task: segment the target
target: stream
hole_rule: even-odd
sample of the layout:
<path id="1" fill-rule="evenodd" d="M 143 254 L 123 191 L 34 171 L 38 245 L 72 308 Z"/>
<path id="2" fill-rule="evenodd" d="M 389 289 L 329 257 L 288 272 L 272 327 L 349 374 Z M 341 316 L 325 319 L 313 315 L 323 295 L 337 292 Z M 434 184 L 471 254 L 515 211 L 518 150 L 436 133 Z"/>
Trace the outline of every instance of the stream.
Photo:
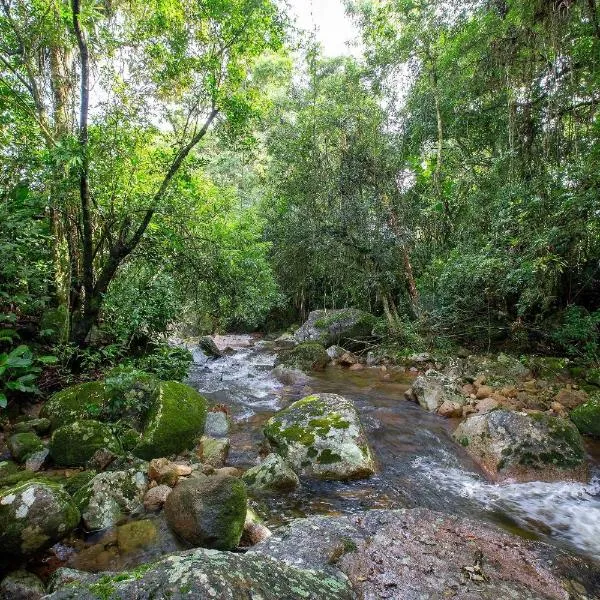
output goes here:
<path id="1" fill-rule="evenodd" d="M 245 469 L 257 463 L 259 451 L 263 442 L 262 426 L 268 418 L 291 402 L 314 392 L 336 393 L 354 400 L 378 463 L 378 473 L 367 480 L 346 483 L 305 480 L 296 492 L 264 500 L 268 526 L 278 526 L 295 518 L 315 514 L 341 514 L 376 508 L 397 508 L 418 506 L 493 522 L 516 534 L 549 542 L 579 554 L 600 558 L 600 450 L 597 444 L 589 444 L 592 479 L 587 485 L 567 482 L 549 483 L 540 482 L 495 484 L 488 482 L 464 449 L 451 440 L 451 431 L 459 423 L 424 411 L 417 405 L 404 400 L 403 393 L 411 386 L 411 376 L 393 369 L 370 368 L 359 371 L 351 371 L 334 366 L 314 375 L 306 384 L 286 387 L 271 375 L 276 356 L 268 342 L 255 341 L 251 336 L 229 336 L 218 341 L 220 345 L 232 347 L 234 352 L 220 359 L 208 359 L 198 350 L 194 350 L 194 360 L 188 382 L 214 403 L 227 405 L 233 419 L 229 464 Z"/>

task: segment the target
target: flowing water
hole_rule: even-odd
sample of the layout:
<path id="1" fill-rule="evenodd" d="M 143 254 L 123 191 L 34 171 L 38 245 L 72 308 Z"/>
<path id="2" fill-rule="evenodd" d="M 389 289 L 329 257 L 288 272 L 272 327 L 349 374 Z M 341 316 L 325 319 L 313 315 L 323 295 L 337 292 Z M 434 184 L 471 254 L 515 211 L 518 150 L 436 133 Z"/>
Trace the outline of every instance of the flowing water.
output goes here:
<path id="1" fill-rule="evenodd" d="M 600 559 L 600 468 L 598 447 L 591 447 L 592 478 L 589 484 L 569 483 L 522 483 L 494 484 L 487 481 L 463 448 L 451 441 L 451 431 L 458 423 L 433 415 L 402 399 L 412 380 L 404 373 L 376 368 L 354 372 L 331 366 L 302 385 L 284 386 L 271 375 L 276 356 L 266 341 L 254 343 L 250 335 L 220 340 L 220 344 L 233 346 L 235 352 L 221 359 L 208 359 L 199 351 L 194 351 L 194 362 L 188 382 L 214 402 L 227 405 L 233 417 L 231 464 L 245 468 L 256 464 L 263 442 L 262 425 L 270 416 L 293 401 L 313 392 L 332 392 L 351 398 L 357 407 L 379 465 L 378 474 L 367 480 L 347 483 L 304 481 L 296 492 L 265 500 L 271 526 L 286 522 L 296 517 L 319 513 L 344 513 L 373 508 L 395 508 L 421 506 L 436 510 L 493 521 L 518 534 L 555 543 L 580 553 Z"/>

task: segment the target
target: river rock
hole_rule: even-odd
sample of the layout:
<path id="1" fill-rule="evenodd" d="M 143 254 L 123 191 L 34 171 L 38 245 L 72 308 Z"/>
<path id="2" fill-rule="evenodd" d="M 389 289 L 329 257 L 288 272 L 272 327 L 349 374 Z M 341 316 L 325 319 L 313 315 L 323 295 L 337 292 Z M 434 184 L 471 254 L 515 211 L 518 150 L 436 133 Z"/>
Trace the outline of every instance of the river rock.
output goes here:
<path id="1" fill-rule="evenodd" d="M 18 462 L 25 462 L 28 456 L 43 449 L 44 447 L 40 438 L 34 432 L 26 432 L 24 433 L 18 433 L 14 434 L 7 439 L 7 444 L 13 458 Z"/>
<path id="2" fill-rule="evenodd" d="M 63 466 L 85 466 L 98 450 L 104 449 L 117 454 L 121 452 L 120 444 L 108 425 L 94 420 L 74 421 L 55 430 L 51 438 L 49 446 L 50 453 L 56 464 Z"/>
<path id="3" fill-rule="evenodd" d="M 587 477 L 587 468 L 582 438 L 574 425 L 568 420 L 541 413 L 528 414 L 503 410 L 496 410 L 483 415 L 474 415 L 462 422 L 452 435 L 475 459 L 494 480 L 515 479 L 519 481 L 553 481 L 567 479 L 584 481 Z"/>
<path id="4" fill-rule="evenodd" d="M 127 515 L 140 512 L 143 508 L 143 501 L 148 485 L 148 481 L 145 471 L 137 469 L 132 469 L 125 471 L 117 471 L 100 473 L 74 495 L 74 500 L 81 512 L 83 523 L 88 531 L 93 531 L 105 529 L 118 523 Z"/>
<path id="5" fill-rule="evenodd" d="M 567 579 L 573 579 L 576 572 L 585 573 L 588 598 L 594 595 L 594 578 L 599 575 L 586 563 L 543 544 L 533 542 L 511 535 L 488 524 L 419 508 L 396 510 L 374 510 L 347 516 L 321 516 L 298 519 L 274 532 L 273 536 L 248 550 L 246 556 L 256 554 L 270 556 L 301 568 L 333 574 L 343 572 L 352 583 L 356 597 L 371 600 L 409 600 L 454 598 L 460 600 L 543 600 L 567 600 L 572 597 L 566 589 Z M 579 584 L 583 593 L 579 598 L 586 598 L 586 588 Z"/>
<path id="6" fill-rule="evenodd" d="M 334 394 L 315 394 L 298 401 L 278 413 L 267 422 L 264 429 L 265 435 L 278 454 L 280 454 L 296 473 L 323 479 L 347 480 L 367 477 L 375 472 L 375 464 L 355 406 L 350 400 Z"/>
<path id="7" fill-rule="evenodd" d="M 271 537 L 272 533 L 263 523 L 254 510 L 249 507 L 248 506 L 241 540 L 240 544 L 247 547 L 249 546 L 253 546 Z"/>
<path id="8" fill-rule="evenodd" d="M 42 449 L 33 453 L 28 456 L 25 462 L 25 467 L 27 471 L 37 472 L 41 470 L 46 464 L 48 460 L 49 456 L 49 451 L 46 447 Z"/>
<path id="9" fill-rule="evenodd" d="M 223 357 L 223 353 L 219 349 L 211 336 L 203 336 L 199 339 L 198 344 L 199 348 L 208 356 L 212 358 L 219 358 Z"/>
<path id="10" fill-rule="evenodd" d="M 215 438 L 224 438 L 228 436 L 231 424 L 231 421 L 227 413 L 221 410 L 212 410 L 207 413 L 204 431 L 205 435 Z"/>
<path id="11" fill-rule="evenodd" d="M 149 519 L 133 521 L 117 527 L 117 544 L 121 553 L 128 553 L 149 546 L 155 542 L 158 536 L 158 529 L 154 521 Z"/>
<path id="12" fill-rule="evenodd" d="M 45 482 L 28 481 L 9 488 L 3 489 L 0 493 L 0 551 L 18 555 L 28 555 L 50 546 L 68 535 L 79 523 L 80 515 L 71 498 L 61 486 Z"/>
<path id="13" fill-rule="evenodd" d="M 180 475 L 179 470 L 176 464 L 165 458 L 158 458 L 150 461 L 148 468 L 148 475 L 149 479 L 159 484 L 164 484 L 170 487 L 174 487 L 178 482 Z"/>
<path id="14" fill-rule="evenodd" d="M 145 510 L 151 512 L 156 511 L 161 509 L 172 491 L 172 488 L 167 485 L 159 485 L 152 488 L 147 491 L 144 497 L 143 502 Z"/>
<path id="15" fill-rule="evenodd" d="M 46 593 L 43 582 L 34 574 L 24 570 L 10 572 L 0 583 L 0 600 L 40 600 Z"/>
<path id="16" fill-rule="evenodd" d="M 332 345 L 326 349 L 326 351 L 329 356 L 332 360 L 336 360 L 342 357 L 347 351 L 343 348 L 340 346 L 336 345 Z"/>
<path id="17" fill-rule="evenodd" d="M 165 501 L 165 514 L 169 525 L 173 531 L 185 541 L 195 546 L 215 548 L 222 550 L 231 550 L 238 545 L 243 531 L 247 506 L 246 486 L 239 478 L 217 472 L 211 475 L 199 474 L 179 483 Z"/>
<path id="18" fill-rule="evenodd" d="M 267 456 L 260 464 L 248 470 L 242 477 L 249 490 L 257 494 L 287 491 L 294 490 L 299 484 L 299 480 L 296 474 L 285 462 L 278 454 L 272 453 Z"/>
<path id="19" fill-rule="evenodd" d="M 229 438 L 216 438 L 204 435 L 200 439 L 196 449 L 196 453 L 199 459 L 202 463 L 216 468 L 223 467 L 226 463 L 230 448 L 230 442 Z"/>
<path id="20" fill-rule="evenodd" d="M 303 371 L 322 370 L 326 367 L 330 360 L 324 346 L 315 342 L 307 342 L 299 344 L 291 350 L 284 352 L 278 357 L 278 361 L 286 367 Z"/>
<path id="21" fill-rule="evenodd" d="M 315 310 L 310 313 L 307 320 L 293 335 L 298 343 L 309 342 L 317 342 L 326 347 L 337 344 L 353 349 L 361 341 L 370 337 L 376 322 L 375 317 L 369 313 L 356 309 L 349 308 L 338 310 Z"/>
<path id="22" fill-rule="evenodd" d="M 586 402 L 573 410 L 570 414 L 570 418 L 582 434 L 590 435 L 596 437 L 600 437 L 600 394 L 596 394 Z"/>
<path id="23" fill-rule="evenodd" d="M 410 396 L 423 408 L 431 412 L 435 412 L 445 403 L 464 405 L 467 399 L 461 394 L 461 389 L 458 380 L 440 373 L 430 368 L 424 375 L 422 375 L 416 378 L 409 393 Z"/>
<path id="24" fill-rule="evenodd" d="M 569 387 L 565 387 L 558 392 L 554 398 L 554 401 L 561 404 L 565 408 L 569 410 L 574 409 L 578 406 L 584 404 L 588 398 L 587 394 L 581 390 L 576 390 Z"/>
<path id="25" fill-rule="evenodd" d="M 54 592 L 46 600 L 102 600 L 108 598 L 126 600 L 152 600 L 158 598 L 168 598 L 172 600 L 202 599 L 231 600 L 252 599 L 259 600 L 354 600 L 354 595 L 346 577 L 301 569 L 270 557 L 257 554 L 241 554 L 199 548 L 167 556 L 158 561 L 130 571 L 94 575 L 69 573 L 66 579 L 69 583 L 62 587 L 59 579 L 55 577 Z"/>
<path id="26" fill-rule="evenodd" d="M 282 365 L 278 365 L 273 369 L 272 374 L 278 381 L 285 385 L 299 385 L 306 384 L 310 381 L 310 377 L 305 374 L 304 372 L 299 369 L 286 367 Z"/>
<path id="27" fill-rule="evenodd" d="M 285 333 L 280 336 L 274 340 L 274 347 L 279 350 L 294 347 L 298 343 L 295 338 L 293 334 L 289 333 Z"/>

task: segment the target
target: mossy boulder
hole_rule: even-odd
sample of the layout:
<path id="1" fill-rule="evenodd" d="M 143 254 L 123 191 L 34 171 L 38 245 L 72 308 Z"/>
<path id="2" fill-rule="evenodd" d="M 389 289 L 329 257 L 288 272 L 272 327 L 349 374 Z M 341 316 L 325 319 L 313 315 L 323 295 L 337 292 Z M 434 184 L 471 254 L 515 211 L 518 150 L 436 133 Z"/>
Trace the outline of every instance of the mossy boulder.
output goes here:
<path id="1" fill-rule="evenodd" d="M 514 479 L 520 481 L 545 481 L 574 480 L 585 481 L 587 477 L 587 467 L 582 437 L 575 426 L 569 420 L 551 416 L 544 413 L 533 413 L 529 414 L 504 410 L 496 410 L 483 415 L 474 415 L 462 422 L 452 435 L 475 459 L 494 480 Z"/>
<path id="2" fill-rule="evenodd" d="M 39 416 L 50 419 L 52 429 L 56 429 L 65 425 L 78 421 L 90 419 L 102 410 L 106 402 L 106 389 L 104 383 L 100 381 L 88 382 L 67 388 L 52 395 L 42 408 Z"/>
<path id="3" fill-rule="evenodd" d="M 241 538 L 245 521 L 247 506 L 246 485 L 238 478 L 218 471 L 211 475 L 199 474 L 177 484 L 165 502 L 165 514 L 170 527 L 181 538 L 192 545 L 223 550 L 232 550 L 237 546 Z"/>
<path id="4" fill-rule="evenodd" d="M 46 593 L 44 585 L 40 578 L 34 574 L 24 570 L 10 572 L 0 583 L 0 599 L 5 600 L 40 600 Z"/>
<path id="5" fill-rule="evenodd" d="M 13 427 L 13 432 L 18 433 L 33 432 L 42 435 L 46 434 L 50 430 L 51 424 L 49 419 L 45 418 L 37 418 L 18 421 Z"/>
<path id="6" fill-rule="evenodd" d="M 277 453 L 281 455 L 296 473 L 323 479 L 344 480 L 368 477 L 375 472 L 374 460 L 355 406 L 350 400 L 334 394 L 315 394 L 298 401 L 278 413 L 267 422 L 264 429 L 265 435 Z"/>
<path id="7" fill-rule="evenodd" d="M 13 458 L 18 462 L 23 462 L 31 455 L 43 449 L 44 447 L 40 438 L 32 432 L 14 434 L 8 438 L 7 444 Z"/>
<path id="8" fill-rule="evenodd" d="M 169 555 L 156 562 L 140 566 L 130 571 L 92 575 L 71 570 L 61 569 L 54 578 L 53 588 L 54 592 L 48 600 L 91 600 L 128 599 L 147 600 L 163 598 L 173 600 L 196 599 L 239 600 L 243 598 L 261 600 L 351 600 L 355 597 L 347 577 L 326 572 L 299 568 L 283 561 L 259 554 L 242 554 L 198 548 L 191 550 Z"/>
<path id="9" fill-rule="evenodd" d="M 570 417 L 580 433 L 600 438 L 600 394 L 592 397 L 588 401 L 574 409 L 570 414 Z"/>
<path id="10" fill-rule="evenodd" d="M 73 475 L 69 477 L 64 481 L 63 485 L 66 491 L 73 497 L 77 492 L 91 481 L 97 474 L 94 470 L 84 470 Z"/>
<path id="11" fill-rule="evenodd" d="M 105 448 L 116 453 L 121 452 L 120 444 L 108 425 L 94 420 L 82 420 L 66 425 L 55 430 L 50 440 L 49 449 L 52 457 L 56 464 L 63 466 L 85 466 L 97 450 Z"/>
<path id="12" fill-rule="evenodd" d="M 163 457 L 178 453 L 186 449 L 192 449 L 196 438 L 203 432 L 206 417 L 207 403 L 206 399 L 189 386 L 176 382 L 159 382 L 155 399 L 142 434 L 141 442 L 132 450 L 134 455 L 147 460 L 157 457 Z"/>
<path id="13" fill-rule="evenodd" d="M 306 322 L 295 332 L 294 337 L 298 343 L 309 342 L 317 342 L 326 347 L 339 344 L 350 350 L 361 345 L 361 341 L 369 338 L 376 323 L 376 318 L 369 313 L 357 309 L 349 308 L 338 310 L 317 310 L 310 313 Z"/>
<path id="14" fill-rule="evenodd" d="M 130 469 L 125 471 L 104 472 L 97 475 L 88 483 L 79 489 L 74 496 L 74 500 L 80 511 L 85 528 L 89 531 L 93 531 L 105 529 L 119 523 L 128 515 L 139 512 L 143 509 L 143 499 L 148 487 L 148 480 L 145 470 L 135 469 Z"/>
<path id="15" fill-rule="evenodd" d="M 28 481 L 0 491 L 0 552 L 19 555 L 28 555 L 50 546 L 69 534 L 79 524 L 80 514 L 67 492 L 61 486 L 47 482 L 37 481 Z"/>
<path id="16" fill-rule="evenodd" d="M 298 369 L 302 371 L 323 370 L 331 360 L 325 348 L 322 344 L 314 342 L 306 342 L 299 344 L 293 348 L 281 354 L 278 360 L 279 364 L 292 369 Z"/>
<path id="17" fill-rule="evenodd" d="M 267 456 L 260 464 L 246 471 L 242 478 L 250 491 L 259 494 L 290 491 L 299 486 L 299 480 L 296 474 L 285 462 L 282 457 L 277 454 L 273 453 Z"/>
<path id="18" fill-rule="evenodd" d="M 93 420 L 95 416 L 110 413 L 110 420 L 115 422 L 121 419 L 134 426 L 134 430 L 123 430 L 121 436 L 126 449 L 131 451 L 140 458 L 147 459 L 171 455 L 193 447 L 194 441 L 203 431 L 206 415 L 207 401 L 197 392 L 188 386 L 175 382 L 161 382 L 144 378 L 138 382 L 132 381 L 130 385 L 132 394 L 142 395 L 140 402 L 143 407 L 141 414 L 138 406 L 134 408 L 135 418 L 131 417 L 131 407 L 126 407 L 127 403 L 113 403 L 115 391 L 103 382 L 90 382 L 71 387 L 53 395 L 43 407 L 41 414 L 50 420 L 53 430 L 78 422 Z M 120 394 L 128 394 L 127 390 L 120 390 Z M 122 412 L 116 408 L 123 404 Z"/>

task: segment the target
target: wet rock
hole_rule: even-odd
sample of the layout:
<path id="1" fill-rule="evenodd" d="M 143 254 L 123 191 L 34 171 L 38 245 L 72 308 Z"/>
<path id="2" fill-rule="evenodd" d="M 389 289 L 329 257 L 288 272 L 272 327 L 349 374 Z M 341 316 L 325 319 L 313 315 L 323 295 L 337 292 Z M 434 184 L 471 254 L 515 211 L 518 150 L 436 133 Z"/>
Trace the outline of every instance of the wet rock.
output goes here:
<path id="1" fill-rule="evenodd" d="M 305 342 L 298 345 L 292 349 L 281 354 L 278 360 L 283 366 L 294 369 L 298 369 L 304 371 L 319 370 L 323 370 L 330 361 L 330 359 L 323 345 L 315 342 Z"/>
<path id="2" fill-rule="evenodd" d="M 125 471 L 104 472 L 97 475 L 74 495 L 74 500 L 81 512 L 83 523 L 88 531 L 93 531 L 105 529 L 118 523 L 127 515 L 133 514 L 141 511 L 143 507 L 143 501 L 148 485 L 146 473 L 136 469 Z"/>
<path id="3" fill-rule="evenodd" d="M 165 458 L 158 458 L 150 461 L 148 468 L 148 475 L 149 479 L 159 484 L 164 484 L 170 487 L 174 487 L 178 482 L 180 475 L 179 470 L 176 464 Z"/>
<path id="4" fill-rule="evenodd" d="M 359 371 L 364 370 L 365 366 L 359 363 L 354 363 L 356 364 L 352 364 L 349 368 L 350 371 Z"/>
<path id="5" fill-rule="evenodd" d="M 600 437 L 600 393 L 591 398 L 585 403 L 574 409 L 570 414 L 570 418 L 582 434 L 589 435 L 596 437 Z"/>
<path id="6" fill-rule="evenodd" d="M 317 310 L 310 313 L 307 320 L 293 335 L 298 343 L 309 342 L 317 342 L 326 347 L 336 344 L 340 344 L 353 349 L 360 341 L 370 337 L 376 320 L 371 314 L 355 309 L 343 309 L 339 310 Z"/>
<path id="7" fill-rule="evenodd" d="M 228 456 L 230 448 L 230 442 L 229 438 L 214 438 L 205 435 L 200 438 L 196 451 L 198 458 L 205 464 L 212 466 L 216 468 L 224 466 Z"/>
<path id="8" fill-rule="evenodd" d="M 223 438 L 228 436 L 230 431 L 231 421 L 227 413 L 221 410 L 212 410 L 207 413 L 205 426 L 204 430 L 204 434 L 210 437 L 217 438 Z"/>
<path id="9" fill-rule="evenodd" d="M 554 398 L 554 401 L 560 403 L 564 407 L 569 410 L 575 409 L 578 406 L 585 403 L 588 398 L 587 394 L 584 391 L 572 389 L 569 385 L 559 391 Z"/>
<path id="10" fill-rule="evenodd" d="M 21 555 L 28 555 L 50 546 L 68 535 L 78 524 L 80 515 L 70 497 L 61 486 L 44 482 L 29 481 L 12 487 L 3 489 L 0 493 L 0 552 Z"/>
<path id="11" fill-rule="evenodd" d="M 199 474 L 178 484 L 166 500 L 164 510 L 169 525 L 174 532 L 185 541 L 196 546 L 208 547 L 223 550 L 230 550 L 236 547 L 240 540 L 244 526 L 247 506 L 246 486 L 239 478 L 217 472 L 212 475 Z"/>
<path id="12" fill-rule="evenodd" d="M 0 583 L 0 600 L 40 600 L 45 594 L 45 588 L 42 581 L 34 574 L 24 570 L 10 572 Z"/>
<path id="13" fill-rule="evenodd" d="M 143 502 L 145 510 L 151 512 L 160 510 L 163 506 L 172 490 L 172 488 L 167 485 L 159 485 L 152 488 L 147 491 L 144 497 Z"/>
<path id="14" fill-rule="evenodd" d="M 359 358 L 354 354 L 350 352 L 345 352 L 338 358 L 338 362 L 340 365 L 350 367 L 359 363 Z"/>
<path id="15" fill-rule="evenodd" d="M 247 555 L 258 554 L 272 556 L 301 568 L 331 573 L 343 573 L 351 580 L 357 598 L 406 600 L 454 598 L 462 600 L 495 600 L 500 599 L 526 600 L 539 599 L 568 600 L 570 596 L 563 582 L 567 577 L 560 560 L 549 560 L 549 556 L 561 553 L 543 544 L 526 541 L 483 523 L 418 508 L 409 510 L 374 510 L 347 516 L 299 519 L 276 531 L 271 538 L 249 549 Z M 589 570 L 589 566 L 578 559 L 579 568 Z M 587 593 L 593 595 L 592 583 Z"/>
<path id="16" fill-rule="evenodd" d="M 211 336 L 203 336 L 199 339 L 198 344 L 199 348 L 208 356 L 214 358 L 219 358 L 223 357 L 223 353 L 219 349 Z"/>
<path id="17" fill-rule="evenodd" d="M 18 462 L 25 462 L 28 456 L 43 449 L 44 447 L 40 438 L 34 432 L 26 432 L 14 434 L 7 439 L 7 444 L 13 458 Z"/>
<path id="18" fill-rule="evenodd" d="M 444 401 L 437 411 L 438 415 L 448 418 L 458 418 L 462 417 L 463 413 L 463 405 L 457 402 Z"/>
<path id="19" fill-rule="evenodd" d="M 32 432 L 37 434 L 42 435 L 46 434 L 50 429 L 51 424 L 49 419 L 45 418 L 35 418 L 24 421 L 18 422 L 13 426 L 13 433 L 21 433 Z"/>
<path id="20" fill-rule="evenodd" d="M 305 384 L 311 380 L 302 370 L 291 368 L 287 368 L 282 365 L 278 365 L 272 372 L 272 375 L 284 385 L 298 385 Z"/>
<path id="21" fill-rule="evenodd" d="M 91 576 L 83 573 L 82 581 L 61 587 L 55 586 L 56 591 L 47 600 L 100 600 L 105 598 L 147 600 L 162 598 L 177 600 L 192 598 L 213 598 L 217 600 L 239 600 L 243 598 L 267 600 L 299 599 L 314 600 L 354 600 L 354 595 L 346 578 L 301 569 L 263 555 L 240 554 L 203 549 L 195 549 L 167 556 L 157 562 L 117 574 L 111 573 Z"/>
<path id="22" fill-rule="evenodd" d="M 492 478 L 502 480 L 510 478 L 520 481 L 553 481 L 567 479 L 584 481 L 587 477 L 587 468 L 582 438 L 576 428 L 570 421 L 541 413 L 528 414 L 496 409 L 488 414 L 471 416 L 459 425 L 453 436 L 481 465 Z"/>
<path id="23" fill-rule="evenodd" d="M 444 402 L 456 403 L 462 406 L 466 401 L 461 392 L 459 384 L 457 380 L 451 377 L 446 376 L 434 370 L 428 370 L 425 374 L 416 378 L 409 393 L 421 407 L 431 412 L 436 412 Z"/>
<path id="24" fill-rule="evenodd" d="M 315 394 L 298 401 L 278 413 L 267 422 L 264 429 L 265 435 L 278 454 L 280 454 L 296 473 L 323 479 L 335 479 L 342 480 L 368 477 L 375 472 L 374 461 L 354 404 L 349 400 L 334 394 Z"/>
<path id="25" fill-rule="evenodd" d="M 299 485 L 299 480 L 296 474 L 285 462 L 278 454 L 271 453 L 260 464 L 248 470 L 242 477 L 248 488 L 251 492 L 261 494 L 265 493 L 282 492 L 293 490 Z"/>
<path id="26" fill-rule="evenodd" d="M 42 449 L 33 453 L 28 456 L 25 462 L 25 467 L 28 471 L 37 472 L 41 470 L 46 464 L 48 460 L 49 456 L 49 451 L 46 447 Z"/>
<path id="27" fill-rule="evenodd" d="M 108 425 L 94 420 L 84 420 L 71 423 L 55 430 L 51 438 L 49 446 L 50 453 L 53 459 L 58 465 L 67 466 L 85 466 L 98 450 L 103 449 L 117 455 L 121 450 L 119 442 Z"/>
<path id="28" fill-rule="evenodd" d="M 295 346 L 297 342 L 293 334 L 289 333 L 285 333 L 280 336 L 274 340 L 274 345 L 276 349 L 282 349 L 291 348 Z"/>
<path id="29" fill-rule="evenodd" d="M 86 466 L 89 469 L 97 471 L 102 471 L 106 469 L 118 456 L 116 453 L 107 448 L 99 448 L 93 455 L 89 460 Z"/>
<path id="30" fill-rule="evenodd" d="M 133 451 L 136 456 L 148 460 L 153 458 L 176 454 L 184 450 L 193 448 L 195 439 L 203 431 L 206 418 L 207 400 L 196 391 L 187 385 L 176 382 L 160 382 L 157 388 L 156 395 L 140 442 Z"/>
<path id="31" fill-rule="evenodd" d="M 128 553 L 152 545 L 156 540 L 158 536 L 158 530 L 154 521 L 146 519 L 146 520 L 133 521 L 117 527 L 117 545 L 121 553 Z"/>

